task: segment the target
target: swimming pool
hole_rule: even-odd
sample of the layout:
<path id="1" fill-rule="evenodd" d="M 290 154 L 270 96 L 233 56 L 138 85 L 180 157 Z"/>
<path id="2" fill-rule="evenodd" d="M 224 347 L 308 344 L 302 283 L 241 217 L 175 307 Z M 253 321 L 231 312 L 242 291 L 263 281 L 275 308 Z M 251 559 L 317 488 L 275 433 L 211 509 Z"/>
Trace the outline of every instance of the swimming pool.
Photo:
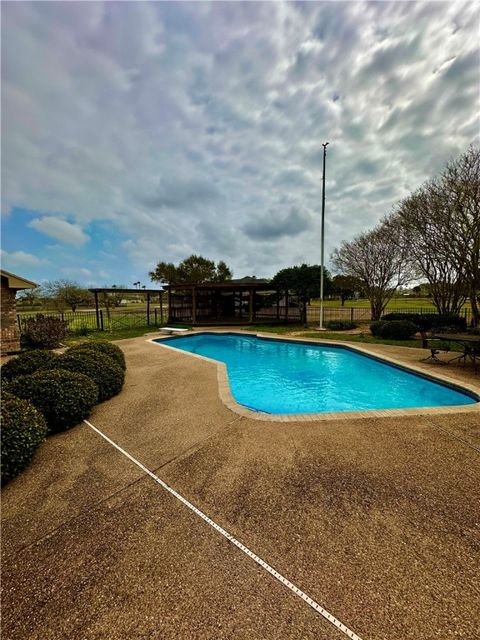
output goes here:
<path id="1" fill-rule="evenodd" d="M 235 334 L 203 334 L 163 339 L 157 341 L 180 350 L 210 358 L 226 364 L 232 394 L 236 401 L 249 409 L 274 414 L 290 414 L 359 411 L 374 409 L 391 409 L 474 404 L 477 400 L 473 396 L 432 380 L 364 355 L 346 347 L 303 343 Z"/>

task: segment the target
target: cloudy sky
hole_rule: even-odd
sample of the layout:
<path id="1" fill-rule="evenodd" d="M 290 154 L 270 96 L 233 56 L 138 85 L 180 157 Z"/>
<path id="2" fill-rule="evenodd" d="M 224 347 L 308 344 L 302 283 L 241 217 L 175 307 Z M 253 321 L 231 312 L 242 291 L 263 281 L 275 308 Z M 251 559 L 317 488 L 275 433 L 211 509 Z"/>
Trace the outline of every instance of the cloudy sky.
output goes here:
<path id="1" fill-rule="evenodd" d="M 111 2 L 2 2 L 2 267 L 37 281 L 66 278 L 93 285 L 149 283 L 148 273 L 159 260 L 178 262 L 192 253 L 228 262 L 237 277 L 254 274 L 266 278 L 287 265 L 319 262 L 322 142 L 329 141 L 327 161 L 326 256 L 344 240 L 369 227 L 390 210 L 394 203 L 479 139 L 479 5 L 474 2 L 326 2 L 137 3 Z"/>

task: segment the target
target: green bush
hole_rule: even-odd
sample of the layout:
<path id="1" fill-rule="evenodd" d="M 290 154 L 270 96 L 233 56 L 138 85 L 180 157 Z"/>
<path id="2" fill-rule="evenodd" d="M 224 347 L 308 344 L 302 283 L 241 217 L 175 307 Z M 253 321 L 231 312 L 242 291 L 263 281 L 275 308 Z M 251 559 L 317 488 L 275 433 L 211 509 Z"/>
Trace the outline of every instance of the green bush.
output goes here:
<path id="1" fill-rule="evenodd" d="M 418 329 L 417 325 L 409 321 L 403 320 L 395 320 L 383 323 L 379 330 L 380 337 L 387 339 L 406 340 L 414 336 Z"/>
<path id="2" fill-rule="evenodd" d="M 81 373 L 91 378 L 96 384 L 98 388 L 100 402 L 110 398 L 121 391 L 124 381 L 124 371 L 112 358 L 101 353 L 85 349 L 72 349 L 59 357 L 54 364 L 54 368 L 64 369 L 73 372 Z"/>
<path id="3" fill-rule="evenodd" d="M 98 400 L 98 388 L 94 381 L 89 377 L 80 373 L 74 373 L 70 371 L 53 369 L 38 371 L 30 375 L 20 376 L 11 381 L 7 390 L 19 397 L 30 401 L 45 417 L 50 432 L 57 432 L 73 427 L 89 415 L 92 408 Z"/>
<path id="4" fill-rule="evenodd" d="M 422 331 L 428 331 L 434 329 L 438 331 L 440 327 L 449 326 L 454 327 L 459 331 L 466 331 L 466 318 L 457 315 L 430 313 L 421 314 L 413 313 L 404 313 L 398 312 L 396 313 L 390 313 L 383 316 L 381 321 L 406 320 L 412 322 Z"/>
<path id="5" fill-rule="evenodd" d="M 80 351 L 83 350 L 88 350 L 106 355 L 110 357 L 113 360 L 124 370 L 126 369 L 125 357 L 122 351 L 118 346 L 106 341 L 98 341 L 96 342 L 87 342 L 72 346 L 67 351 L 67 353 Z"/>
<path id="6" fill-rule="evenodd" d="M 37 314 L 35 318 L 29 318 L 21 322 L 21 346 L 28 349 L 53 349 L 59 347 L 67 335 L 67 322 L 54 317 Z"/>
<path id="7" fill-rule="evenodd" d="M 2 395 L 1 414 L 1 484 L 4 484 L 16 476 L 30 463 L 37 448 L 44 441 L 47 430 L 47 426 L 44 417 L 32 404 L 5 391 Z"/>
<path id="8" fill-rule="evenodd" d="M 27 351 L 10 360 L 1 367 L 1 376 L 3 381 L 8 381 L 20 375 L 27 375 L 41 369 L 50 368 L 50 366 L 58 356 L 51 351 L 44 349 L 37 349 L 35 350 Z"/>
<path id="9" fill-rule="evenodd" d="M 350 321 L 344 320 L 332 320 L 325 323 L 325 327 L 332 330 L 339 331 L 354 329 L 358 327 L 358 324 Z"/>
<path id="10" fill-rule="evenodd" d="M 382 336 L 381 335 L 381 330 L 386 321 L 381 320 L 377 320 L 379 321 L 375 321 L 370 324 L 370 330 L 373 336 L 378 337 Z"/>

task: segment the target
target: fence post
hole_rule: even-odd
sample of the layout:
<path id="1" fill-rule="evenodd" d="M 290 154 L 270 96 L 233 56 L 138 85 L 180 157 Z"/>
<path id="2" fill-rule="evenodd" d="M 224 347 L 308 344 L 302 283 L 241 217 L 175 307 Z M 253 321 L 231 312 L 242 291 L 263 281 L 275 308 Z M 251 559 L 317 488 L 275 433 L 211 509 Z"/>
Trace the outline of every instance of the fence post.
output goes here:
<path id="1" fill-rule="evenodd" d="M 17 314 L 17 322 L 19 330 L 21 333 L 21 329 L 22 329 L 20 316 L 21 315 Z"/>
<path id="2" fill-rule="evenodd" d="M 353 307 L 351 307 L 350 312 L 350 320 L 353 324 L 354 316 L 354 311 Z"/>
<path id="3" fill-rule="evenodd" d="M 100 309 L 99 311 L 100 319 L 100 330 L 103 331 L 104 331 L 103 313 L 103 310 Z"/>

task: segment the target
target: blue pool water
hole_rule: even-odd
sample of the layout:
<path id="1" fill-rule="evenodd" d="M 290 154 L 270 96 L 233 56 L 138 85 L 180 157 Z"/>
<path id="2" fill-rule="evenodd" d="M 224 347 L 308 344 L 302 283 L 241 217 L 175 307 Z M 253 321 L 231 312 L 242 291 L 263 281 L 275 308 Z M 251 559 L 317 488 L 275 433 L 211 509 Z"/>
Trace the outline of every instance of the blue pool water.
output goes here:
<path id="1" fill-rule="evenodd" d="M 345 348 L 265 339 L 235 334 L 199 334 L 194 336 L 176 337 L 159 341 L 171 347 L 208 357 L 226 364 L 232 394 L 237 402 L 251 409 L 274 414 L 288 414 L 334 412 L 473 404 L 478 400 L 465 393 L 416 375 Z"/>

